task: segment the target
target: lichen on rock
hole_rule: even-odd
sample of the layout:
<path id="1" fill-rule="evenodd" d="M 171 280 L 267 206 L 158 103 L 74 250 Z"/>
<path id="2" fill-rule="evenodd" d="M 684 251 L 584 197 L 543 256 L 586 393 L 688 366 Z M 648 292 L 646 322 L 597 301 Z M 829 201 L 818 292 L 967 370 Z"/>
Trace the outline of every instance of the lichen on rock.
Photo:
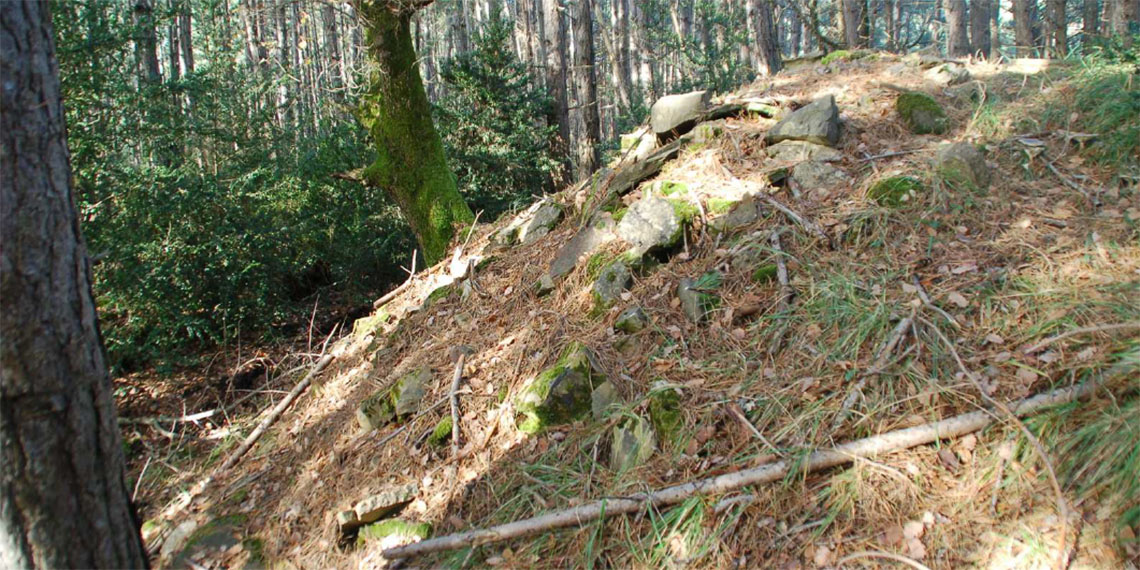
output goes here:
<path id="1" fill-rule="evenodd" d="M 940 104 L 932 97 L 926 94 L 912 91 L 900 94 L 896 100 L 896 111 L 910 130 L 917 134 L 944 134 L 948 129 L 948 117 Z"/>
<path id="2" fill-rule="evenodd" d="M 590 349 L 577 342 L 572 342 L 564 351 L 556 363 L 539 374 L 524 386 L 516 401 L 516 410 L 526 418 L 519 425 L 519 429 L 526 433 L 537 433 L 551 426 L 573 422 L 587 415 L 591 409 L 591 394 L 595 386 L 607 380 Z"/>

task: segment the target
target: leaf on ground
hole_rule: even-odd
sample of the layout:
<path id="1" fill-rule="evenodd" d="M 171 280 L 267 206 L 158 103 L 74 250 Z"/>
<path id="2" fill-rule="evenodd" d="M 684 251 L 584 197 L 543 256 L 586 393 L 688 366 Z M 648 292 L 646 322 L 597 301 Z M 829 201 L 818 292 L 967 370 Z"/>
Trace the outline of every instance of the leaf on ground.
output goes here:
<path id="1" fill-rule="evenodd" d="M 947 295 L 947 299 L 956 306 L 960 308 L 964 308 L 968 307 L 969 303 L 967 299 L 964 296 L 957 292 L 952 292 Z"/>

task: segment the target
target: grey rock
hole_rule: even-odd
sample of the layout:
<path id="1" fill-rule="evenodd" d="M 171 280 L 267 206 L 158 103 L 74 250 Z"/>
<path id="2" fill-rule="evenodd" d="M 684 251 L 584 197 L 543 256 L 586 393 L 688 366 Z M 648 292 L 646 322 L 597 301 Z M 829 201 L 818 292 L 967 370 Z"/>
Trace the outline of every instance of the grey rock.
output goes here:
<path id="1" fill-rule="evenodd" d="M 936 153 L 935 160 L 935 168 L 940 177 L 945 181 L 954 184 L 965 185 L 974 190 L 983 190 L 989 187 L 991 176 L 983 154 L 974 145 L 964 142 L 957 142 L 940 146 Z"/>
<path id="2" fill-rule="evenodd" d="M 569 423 L 580 419 L 591 411 L 593 387 L 607 380 L 604 373 L 597 363 L 592 351 L 580 343 L 574 342 L 569 345 L 555 364 L 541 373 L 524 385 L 516 399 L 516 410 L 527 418 L 517 426 L 525 433 L 538 433 L 551 426 Z"/>
<path id="3" fill-rule="evenodd" d="M 795 111 L 778 122 L 766 135 L 768 142 L 772 144 L 787 140 L 800 140 L 834 147 L 839 138 L 839 111 L 833 95 L 826 95 L 819 98 L 810 104 Z"/>
<path id="4" fill-rule="evenodd" d="M 682 312 L 694 323 L 701 323 L 707 320 L 709 312 L 720 305 L 720 297 L 709 291 L 700 289 L 700 281 L 684 278 L 679 282 L 677 293 L 681 303 Z"/>
<path id="5" fill-rule="evenodd" d="M 712 142 L 722 135 L 724 128 L 724 120 L 719 121 L 710 121 L 697 124 L 692 131 L 692 142 L 700 144 L 704 144 Z"/>
<path id="6" fill-rule="evenodd" d="M 733 231 L 751 224 L 763 215 L 764 207 L 760 199 L 755 194 L 747 194 L 730 208 L 725 214 L 714 219 L 710 223 L 711 227 L 718 231 Z"/>
<path id="7" fill-rule="evenodd" d="M 680 239 L 684 221 L 678 216 L 672 203 L 664 198 L 650 195 L 644 197 L 630 207 L 617 226 L 617 235 L 631 246 L 631 250 L 636 254 L 641 255 L 651 251 L 666 250 L 676 246 Z"/>
<path id="8" fill-rule="evenodd" d="M 351 525 L 358 527 L 389 517 L 397 513 L 414 500 L 419 490 L 418 485 L 413 482 L 405 485 L 387 488 L 356 503 L 352 509 L 357 518 L 350 523 L 350 527 L 341 526 L 342 532 L 352 531 Z"/>
<path id="9" fill-rule="evenodd" d="M 395 402 L 395 412 L 398 417 L 408 416 L 417 412 L 425 392 L 425 385 L 431 378 L 431 369 L 425 366 L 404 375 L 394 388 Z"/>
<path id="10" fill-rule="evenodd" d="M 551 231 L 563 217 L 563 209 L 561 205 L 549 200 L 542 200 L 528 221 L 519 229 L 518 238 L 521 244 L 528 245 Z"/>
<path id="11" fill-rule="evenodd" d="M 553 289 L 553 283 L 570 272 L 582 258 L 587 257 L 597 251 L 603 246 L 616 238 L 612 216 L 607 212 L 601 212 L 594 219 L 590 225 L 580 231 L 563 246 L 552 262 L 548 274 L 550 278 L 549 285 Z M 546 286 L 540 283 L 540 290 Z"/>
<path id="12" fill-rule="evenodd" d="M 620 298 L 622 293 L 632 284 L 632 273 L 628 265 L 619 259 L 612 262 L 603 268 L 594 283 L 593 290 L 594 307 L 595 311 L 603 311 L 614 305 Z"/>
<path id="13" fill-rule="evenodd" d="M 625 472 L 643 463 L 651 458 L 656 448 L 656 437 L 652 426 L 650 422 L 640 417 L 635 417 L 614 428 L 610 456 L 611 468 L 618 472 Z"/>
<path id="14" fill-rule="evenodd" d="M 607 381 L 598 385 L 591 393 L 591 411 L 592 415 L 595 420 L 601 420 L 608 414 L 610 407 L 616 404 L 620 401 L 620 396 L 612 383 Z"/>
<path id="15" fill-rule="evenodd" d="M 961 64 L 954 62 L 947 62 L 935 66 L 929 69 L 923 74 L 926 79 L 945 87 L 962 84 L 970 80 L 971 76 L 968 70 Z"/>
<path id="16" fill-rule="evenodd" d="M 795 166 L 792 172 L 792 177 L 804 189 L 809 191 L 822 190 L 833 190 L 847 185 L 851 178 L 843 171 L 828 163 L 816 161 L 806 161 Z"/>
<path id="17" fill-rule="evenodd" d="M 630 307 L 619 314 L 614 324 L 614 329 L 619 332 L 630 334 L 638 332 L 646 328 L 649 323 L 649 317 L 641 307 Z"/>
<path id="18" fill-rule="evenodd" d="M 358 424 L 365 430 L 376 429 L 396 419 L 413 414 L 417 411 L 424 395 L 425 385 L 431 378 L 431 370 L 427 367 L 422 367 L 404 375 L 393 385 L 377 392 L 362 402 L 355 413 Z"/>
<path id="19" fill-rule="evenodd" d="M 842 153 L 830 147 L 809 142 L 788 140 L 765 148 L 769 157 L 779 161 L 798 162 L 807 160 L 828 161 L 836 161 L 842 159 Z"/>
<path id="20" fill-rule="evenodd" d="M 650 126 L 659 139 L 663 141 L 684 134 L 693 128 L 701 118 L 708 107 L 712 92 L 704 90 L 683 94 L 671 95 L 663 97 L 654 103 L 651 109 Z"/>

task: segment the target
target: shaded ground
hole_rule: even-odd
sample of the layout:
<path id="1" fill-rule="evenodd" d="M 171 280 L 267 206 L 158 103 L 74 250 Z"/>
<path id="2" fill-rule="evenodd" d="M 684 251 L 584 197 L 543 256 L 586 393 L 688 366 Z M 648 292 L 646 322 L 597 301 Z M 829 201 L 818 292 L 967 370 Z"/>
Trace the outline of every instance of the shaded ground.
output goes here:
<path id="1" fill-rule="evenodd" d="M 1065 448 L 1063 436 L 1088 426 L 1135 448 L 1138 441 L 1138 372 L 1121 361 L 1137 350 L 1137 330 L 1075 334 L 1031 355 L 1022 349 L 1053 334 L 1089 326 L 1140 321 L 1140 197 L 1110 170 L 1091 167 L 1040 110 L 1063 105 L 1073 91 L 1064 68 L 1026 74 L 990 65 L 970 66 L 977 82 L 946 89 L 925 82 L 920 72 L 887 58 L 800 68 L 740 92 L 806 101 L 822 93 L 835 94 L 844 122 L 839 167 L 853 178 L 851 184 L 794 196 L 785 188 L 771 194 L 824 227 L 836 249 L 771 211 L 742 230 L 720 235 L 699 223 L 670 262 L 639 278 L 612 311 L 591 317 L 591 271 L 584 262 L 549 296 L 536 297 L 532 286 L 583 220 L 574 213 L 533 245 L 506 250 L 476 273 L 480 294 L 450 296 L 414 312 L 431 291 L 428 272 L 383 309 L 392 318 L 377 331 L 331 343 L 338 360 L 238 465 L 183 513 L 163 506 L 211 470 L 256 423 L 261 397 L 213 429 L 182 425 L 165 444 L 132 447 L 132 475 L 148 469 L 138 490 L 145 517 L 166 522 L 224 520 L 246 542 L 198 554 L 195 565 L 234 568 L 263 558 L 270 567 L 375 567 L 382 563 L 377 544 L 349 550 L 336 549 L 335 513 L 387 485 L 417 481 L 422 490 L 402 516 L 432 522 L 437 535 L 526 517 L 583 502 L 693 480 L 976 409 L 983 404 L 953 358 L 981 375 L 995 398 L 1009 400 L 1090 379 L 1104 379 L 1108 387 L 1092 402 L 1045 414 L 1028 422 L 1048 444 L 1070 507 L 1064 526 L 1042 465 L 1015 426 L 1005 425 L 941 445 L 922 447 L 740 493 L 740 497 L 697 497 L 676 507 L 418 561 L 411 565 L 539 567 L 891 567 L 888 560 L 852 554 L 873 551 L 900 554 L 933 568 L 1053 568 L 1063 528 L 1071 568 L 1116 568 L 1137 561 L 1137 513 L 1117 479 L 1100 477 L 1088 462 L 1119 465 L 1089 445 Z M 591 347 L 625 401 L 624 414 L 644 414 L 650 385 L 663 381 L 680 391 L 685 425 L 677 445 L 664 445 L 647 463 L 621 474 L 608 468 L 610 421 L 576 423 L 533 437 L 516 430 L 512 396 L 574 340 Z M 729 119 L 722 135 L 709 143 L 689 145 L 656 179 L 686 183 L 708 219 L 712 201 L 748 184 L 767 184 L 768 173 L 782 166 L 766 158 L 762 135 L 775 121 L 753 117 Z M 359 403 L 403 373 L 427 364 L 434 372 L 423 407 L 445 399 L 451 382 L 450 348 L 462 344 L 475 349 L 465 368 L 461 452 L 415 443 L 449 412 L 445 403 L 408 424 L 360 435 L 353 415 Z M 934 146 L 943 140 L 983 143 L 995 181 L 986 193 L 948 187 L 929 172 Z M 953 127 L 946 135 L 912 136 L 893 112 L 897 86 L 927 90 L 946 107 Z M 724 272 L 723 305 L 704 326 L 690 323 L 677 305 L 676 283 L 716 268 Z M 733 255 L 751 246 L 762 262 L 773 258 L 767 236 L 782 227 L 795 299 L 792 309 L 781 310 L 779 283 L 754 281 Z M 928 189 L 899 210 L 879 207 L 864 197 L 872 182 L 896 172 L 921 178 Z M 871 378 L 845 420 L 839 419 L 854 379 L 870 367 L 900 318 L 915 322 L 882 375 Z M 619 311 L 637 303 L 654 322 L 619 352 L 611 323 Z M 208 398 L 182 406 L 170 397 L 144 413 L 176 416 L 211 408 Z M 958 324 L 922 305 L 918 285 Z M 1021 138 L 1041 140 L 1054 171 Z M 473 235 L 468 251 L 481 250 L 492 227 Z M 731 410 L 739 409 L 765 438 L 762 442 Z M 304 371 L 300 370 L 271 387 L 285 391 Z M 297 365 L 321 352 L 305 343 Z M 1061 176 L 1100 199 L 1096 207 Z M 123 381 L 145 391 L 149 380 Z M 778 336 L 783 350 L 768 354 Z"/>

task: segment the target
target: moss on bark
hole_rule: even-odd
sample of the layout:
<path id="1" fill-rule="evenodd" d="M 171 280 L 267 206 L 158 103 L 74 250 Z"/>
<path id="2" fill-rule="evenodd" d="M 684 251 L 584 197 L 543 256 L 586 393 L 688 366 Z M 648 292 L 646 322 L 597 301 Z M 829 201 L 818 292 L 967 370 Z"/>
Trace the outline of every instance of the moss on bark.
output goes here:
<path id="1" fill-rule="evenodd" d="M 431 111 L 419 71 L 410 29 L 411 9 L 401 9 L 388 0 L 361 0 L 358 4 L 365 24 L 367 53 L 369 57 L 368 87 L 358 110 L 359 118 L 376 145 L 377 158 L 364 172 L 364 179 L 370 184 L 382 188 L 397 204 L 416 235 L 428 263 L 434 263 L 444 258 L 457 226 L 464 226 L 473 222 L 474 216 L 460 195 L 455 177 L 448 166 L 441 140 L 432 122 Z"/>

